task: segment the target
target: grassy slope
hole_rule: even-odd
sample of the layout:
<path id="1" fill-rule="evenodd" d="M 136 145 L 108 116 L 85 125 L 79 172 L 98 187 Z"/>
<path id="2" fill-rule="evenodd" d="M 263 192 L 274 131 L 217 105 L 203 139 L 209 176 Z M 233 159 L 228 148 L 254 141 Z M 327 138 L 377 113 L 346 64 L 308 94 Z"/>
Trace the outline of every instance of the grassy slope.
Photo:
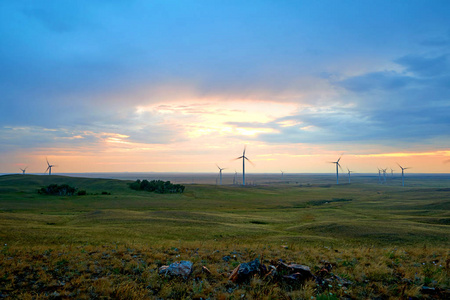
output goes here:
<path id="1" fill-rule="evenodd" d="M 420 181 L 414 182 L 413 187 L 398 187 L 369 184 L 355 184 L 349 185 L 300 187 L 296 185 L 275 185 L 243 188 L 227 186 L 188 185 L 183 195 L 162 195 L 130 190 L 126 181 L 106 179 L 92 179 L 55 176 L 9 175 L 0 177 L 0 242 L 12 245 L 77 244 L 97 244 L 114 242 L 137 244 L 187 242 L 202 241 L 206 243 L 284 244 L 333 245 L 353 244 L 376 245 L 404 245 L 431 244 L 443 246 L 449 246 L 450 195 L 449 182 L 442 182 L 436 187 L 420 186 Z M 38 195 L 35 190 L 51 183 L 66 183 L 87 191 L 89 195 L 85 196 L 63 197 Z M 112 195 L 101 195 L 102 191 L 109 191 Z"/>
<path id="2" fill-rule="evenodd" d="M 407 188 L 369 184 L 335 185 L 304 187 L 277 184 L 255 187 L 189 185 L 183 195 L 161 195 L 130 190 L 125 181 L 28 175 L 24 176 L 0 176 L 0 242 L 6 244 L 0 248 L 0 298 L 35 299 L 202 299 L 447 299 L 450 294 L 449 222 L 450 184 L 444 181 L 424 184 L 417 180 Z M 328 281 L 311 280 L 294 282 L 288 280 L 274 281 L 265 275 L 255 276 L 241 284 L 233 284 L 227 277 L 240 262 L 247 262 L 259 257 L 266 266 L 278 259 L 308 265 L 315 275 Z M 88 191 L 88 196 L 61 197 L 37 195 L 37 189 L 52 183 L 66 183 Z M 191 260 L 195 266 L 190 278 L 167 278 L 158 274 L 158 267 L 179 260 Z M 325 260 L 334 267 L 330 273 L 321 272 Z M 206 273 L 202 266 L 207 267 L 212 272 Z M 100 195 L 104 190 L 112 195 Z"/>

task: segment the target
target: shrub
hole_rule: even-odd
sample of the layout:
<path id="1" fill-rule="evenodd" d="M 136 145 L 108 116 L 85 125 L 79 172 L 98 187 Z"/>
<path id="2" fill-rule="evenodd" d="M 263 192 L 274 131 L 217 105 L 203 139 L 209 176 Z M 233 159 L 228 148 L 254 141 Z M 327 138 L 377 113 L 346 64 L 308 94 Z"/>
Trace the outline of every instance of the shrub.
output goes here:
<path id="1" fill-rule="evenodd" d="M 66 196 L 70 196 L 74 195 L 77 189 L 74 187 L 72 187 L 67 184 L 58 185 L 56 184 L 51 184 L 46 187 L 43 187 L 37 191 L 39 194 L 52 195 Z"/>
<path id="2" fill-rule="evenodd" d="M 154 192 L 162 194 L 169 193 L 183 193 L 185 188 L 185 186 L 178 184 L 173 184 L 169 181 L 155 180 L 149 181 L 144 179 L 144 180 L 140 181 L 139 179 L 134 182 L 130 184 L 130 188 L 136 190 L 142 190 L 150 192 Z"/>

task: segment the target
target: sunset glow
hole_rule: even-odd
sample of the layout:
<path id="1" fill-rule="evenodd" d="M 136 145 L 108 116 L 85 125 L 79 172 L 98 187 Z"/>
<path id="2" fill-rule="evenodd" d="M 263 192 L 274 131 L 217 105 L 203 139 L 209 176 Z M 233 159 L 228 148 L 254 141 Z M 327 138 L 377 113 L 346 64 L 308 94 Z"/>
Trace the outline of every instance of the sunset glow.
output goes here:
<path id="1" fill-rule="evenodd" d="M 334 167 L 328 163 L 342 156 L 342 164 L 363 173 L 374 172 L 378 166 L 398 168 L 397 163 L 409 165 L 414 173 L 450 173 L 450 91 L 448 87 L 450 72 L 450 28 L 448 21 L 449 1 L 415 1 L 405 6 L 402 2 L 380 1 L 334 1 L 254 2 L 228 1 L 221 3 L 205 2 L 198 8 L 195 2 L 137 1 L 132 4 L 84 1 L 67 3 L 49 2 L 4 1 L 0 5 L 0 32 L 4 47 L 0 53 L 2 98 L 0 104 L 0 173 L 18 173 L 26 165 L 30 173 L 44 173 L 47 157 L 55 166 L 53 173 L 86 172 L 216 172 L 216 162 L 231 172 L 242 167 L 233 159 L 239 156 L 246 144 L 249 158 L 256 164 L 247 171 L 254 172 L 331 173 Z"/>

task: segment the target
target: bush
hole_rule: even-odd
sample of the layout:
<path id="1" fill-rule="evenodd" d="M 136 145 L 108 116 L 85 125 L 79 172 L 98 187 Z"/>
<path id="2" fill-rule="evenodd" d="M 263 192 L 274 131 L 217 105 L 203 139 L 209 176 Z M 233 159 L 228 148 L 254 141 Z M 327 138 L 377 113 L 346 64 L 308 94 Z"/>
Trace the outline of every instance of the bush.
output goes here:
<path id="1" fill-rule="evenodd" d="M 66 184 L 59 185 L 55 184 L 50 184 L 49 186 L 40 188 L 38 191 L 39 194 L 52 195 L 66 196 L 70 196 L 74 195 L 77 189 Z"/>
<path id="2" fill-rule="evenodd" d="M 173 184 L 169 181 L 155 180 L 150 181 L 146 180 L 139 180 L 139 179 L 134 182 L 130 184 L 130 188 L 136 190 L 143 190 L 151 192 L 154 192 L 162 194 L 169 193 L 182 193 L 184 192 L 185 186 L 178 184 Z"/>
<path id="3" fill-rule="evenodd" d="M 83 195 L 87 195 L 87 192 L 85 190 L 82 190 L 78 191 L 77 195 L 82 196 Z"/>

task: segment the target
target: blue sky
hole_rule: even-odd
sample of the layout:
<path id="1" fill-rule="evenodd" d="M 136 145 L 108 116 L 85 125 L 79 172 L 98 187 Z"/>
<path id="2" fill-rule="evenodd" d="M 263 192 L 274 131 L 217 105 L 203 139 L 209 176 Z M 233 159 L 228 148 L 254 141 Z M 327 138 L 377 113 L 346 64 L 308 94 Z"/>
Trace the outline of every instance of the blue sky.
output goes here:
<path id="1" fill-rule="evenodd" d="M 245 143 L 259 165 L 253 172 L 277 172 L 281 166 L 289 172 L 326 172 L 330 166 L 320 163 L 343 153 L 351 163 L 364 165 L 361 170 L 368 171 L 378 164 L 392 165 L 402 159 L 416 166 L 417 172 L 448 172 L 450 149 L 450 1 L 1 1 L 0 6 L 0 144 L 0 172 L 13 172 L 26 165 L 40 173 L 46 156 L 57 162 L 60 172 L 105 171 L 214 171 L 215 163 L 230 164 L 227 156 L 238 156 Z"/>

